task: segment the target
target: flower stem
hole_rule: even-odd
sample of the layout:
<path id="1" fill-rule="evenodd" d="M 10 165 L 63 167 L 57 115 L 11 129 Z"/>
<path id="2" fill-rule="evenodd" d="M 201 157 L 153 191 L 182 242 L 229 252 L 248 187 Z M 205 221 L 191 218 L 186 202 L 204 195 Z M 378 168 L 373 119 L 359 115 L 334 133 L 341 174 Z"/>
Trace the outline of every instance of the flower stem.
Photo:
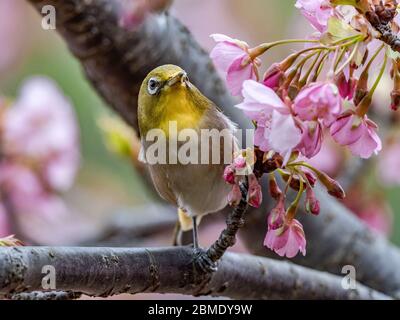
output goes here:
<path id="1" fill-rule="evenodd" d="M 312 78 L 312 82 L 316 82 L 320 74 L 323 69 L 325 62 L 329 54 L 329 52 L 326 52 L 319 62 L 317 67 L 315 71 L 315 73 Z"/>
<path id="2" fill-rule="evenodd" d="M 357 108 L 357 109 L 356 113 L 361 117 L 363 117 L 367 114 L 372 101 L 372 98 L 383 76 L 384 72 L 386 68 L 388 58 L 386 52 L 385 53 L 384 62 L 380 70 L 380 72 L 372 87 L 366 96 L 362 99 Z M 377 52 L 373 58 L 374 59 L 375 59 L 377 55 L 381 50 L 384 47 L 381 47 Z"/>
<path id="3" fill-rule="evenodd" d="M 358 50 L 360 42 L 357 42 L 352 52 L 349 57 L 343 64 L 335 73 L 335 75 L 337 75 L 341 73 L 346 67 L 346 66 L 350 64 Z"/>
<path id="4" fill-rule="evenodd" d="M 322 52 L 320 51 L 319 50 L 318 54 L 312 63 L 307 72 L 300 81 L 300 87 L 304 87 L 302 86 L 306 85 L 308 78 L 309 78 L 312 71 L 316 65 L 320 57 Z"/>
<path id="5" fill-rule="evenodd" d="M 379 48 L 374 54 L 369 61 L 365 69 L 368 71 L 371 66 L 373 62 L 377 57 L 382 50 L 384 48 L 385 44 L 382 44 Z"/>
<path id="6" fill-rule="evenodd" d="M 304 39 L 288 39 L 284 40 L 280 40 L 275 42 L 261 44 L 255 48 L 251 49 L 249 53 L 252 59 L 253 59 L 263 54 L 270 49 L 282 45 L 300 43 L 320 43 L 320 40 Z M 330 47 L 335 48 L 339 46 L 341 47 L 350 45 L 358 41 L 363 37 L 359 35 L 356 35 L 333 42 L 331 46 L 322 47 L 320 48 L 326 49 L 330 49 Z M 350 41 L 347 43 L 341 43 L 345 41 Z M 313 48 L 309 48 L 307 49 L 313 50 Z"/>
<path id="7" fill-rule="evenodd" d="M 272 48 L 277 46 L 282 45 L 297 43 L 319 43 L 319 40 L 305 39 L 286 39 L 284 40 L 280 40 L 275 42 L 269 43 L 264 43 L 260 45 L 257 47 L 255 47 L 261 49 L 259 50 L 264 50 L 264 52 Z"/>
<path id="8" fill-rule="evenodd" d="M 304 190 L 304 185 L 303 180 L 300 175 L 299 177 L 299 181 L 300 185 L 299 186 L 299 190 L 295 199 L 291 204 L 287 211 L 287 217 L 289 221 L 293 220 L 296 214 L 297 208 Z"/>
<path id="9" fill-rule="evenodd" d="M 372 97 L 383 76 L 384 72 L 386 68 L 388 58 L 386 52 L 385 53 L 384 62 L 382 66 L 379 74 L 374 84 L 369 93 L 370 96 Z"/>

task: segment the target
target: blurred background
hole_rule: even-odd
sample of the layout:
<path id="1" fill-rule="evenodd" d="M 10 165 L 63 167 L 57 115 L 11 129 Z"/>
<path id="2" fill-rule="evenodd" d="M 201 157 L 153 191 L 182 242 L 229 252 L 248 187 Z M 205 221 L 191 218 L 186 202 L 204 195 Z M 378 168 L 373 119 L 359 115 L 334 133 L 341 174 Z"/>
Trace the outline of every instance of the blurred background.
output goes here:
<path id="1" fill-rule="evenodd" d="M 126 216 L 132 216 L 132 223 L 143 220 L 143 214 L 157 218 L 157 207 L 153 207 L 153 195 L 141 181 L 130 159 L 113 152 L 107 145 L 104 122 L 112 114 L 86 80 L 79 64 L 69 52 L 63 41 L 54 30 L 42 30 L 40 16 L 23 0 L 0 0 L 0 95 L 12 100 L 17 99 L 21 95 L 20 88 L 28 78 L 38 75 L 49 77 L 69 100 L 76 114 L 79 131 L 80 163 L 73 185 L 59 194 L 67 208 L 63 214 L 52 218 L 50 214 L 44 215 L 25 212 L 14 222 L 3 222 L 10 225 L 3 232 L 13 231 L 11 225 L 17 224 L 26 236 L 27 242 L 49 245 L 95 244 L 95 238 L 105 242 L 119 244 L 109 225 L 117 227 L 125 224 Z M 189 29 L 204 48 L 209 50 L 214 46 L 209 34 L 222 33 L 247 42 L 251 45 L 292 37 L 303 37 L 312 30 L 294 7 L 295 0 L 245 0 L 175 0 L 171 10 Z M 379 182 L 379 167 L 396 166 L 397 162 L 389 159 L 384 165 L 369 164 L 353 189 L 354 198 L 365 202 L 360 204 L 349 201 L 347 205 L 359 214 L 361 218 L 400 246 L 400 219 L 395 213 L 400 211 L 400 189 L 392 183 L 384 184 Z M 175 215 L 171 209 L 171 217 L 165 220 L 165 225 L 171 227 L 168 231 L 149 236 L 134 245 L 171 245 L 171 232 Z M 326 146 L 325 160 L 315 160 L 329 165 L 333 175 L 337 173 L 343 162 L 349 160 L 349 156 L 331 146 Z M 203 245 L 211 243 L 224 226 L 222 217 L 217 217 L 218 223 L 202 227 L 200 238 Z M 288 55 L 289 47 L 280 47 L 267 54 L 263 62 L 264 70 L 273 62 L 279 61 Z M 389 110 L 389 100 L 380 97 L 379 103 Z M 239 242 L 235 250 L 244 251 Z M 391 170 L 400 171 L 398 166 Z M 362 199 L 356 192 L 363 193 Z M 386 96 L 391 91 L 388 86 Z M 367 197 L 364 190 L 368 189 Z"/>

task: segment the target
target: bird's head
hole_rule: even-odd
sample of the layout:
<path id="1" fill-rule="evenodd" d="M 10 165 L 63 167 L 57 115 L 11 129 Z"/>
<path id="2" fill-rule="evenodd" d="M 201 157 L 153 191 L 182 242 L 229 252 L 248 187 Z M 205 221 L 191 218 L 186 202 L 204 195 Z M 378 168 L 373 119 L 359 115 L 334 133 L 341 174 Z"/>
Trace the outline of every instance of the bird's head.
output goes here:
<path id="1" fill-rule="evenodd" d="M 191 84 L 185 71 L 180 67 L 173 65 L 163 65 L 152 70 L 147 76 L 141 86 L 139 94 L 138 107 L 139 126 L 141 134 L 145 134 L 148 130 L 156 128 L 164 129 L 168 121 L 177 121 L 179 127 L 191 127 L 195 126 L 205 109 L 209 104 L 209 100 L 205 97 Z"/>

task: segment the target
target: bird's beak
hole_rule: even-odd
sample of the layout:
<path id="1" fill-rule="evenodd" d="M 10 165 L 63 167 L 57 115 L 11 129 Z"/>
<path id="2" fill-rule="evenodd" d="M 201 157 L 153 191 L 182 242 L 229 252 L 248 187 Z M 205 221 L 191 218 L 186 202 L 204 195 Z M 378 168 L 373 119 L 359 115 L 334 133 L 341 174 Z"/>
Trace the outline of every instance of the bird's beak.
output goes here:
<path id="1" fill-rule="evenodd" d="M 185 71 L 181 71 L 176 74 L 170 77 L 167 82 L 167 85 L 170 87 L 176 84 L 176 83 L 180 82 L 182 83 L 187 81 L 187 75 Z"/>

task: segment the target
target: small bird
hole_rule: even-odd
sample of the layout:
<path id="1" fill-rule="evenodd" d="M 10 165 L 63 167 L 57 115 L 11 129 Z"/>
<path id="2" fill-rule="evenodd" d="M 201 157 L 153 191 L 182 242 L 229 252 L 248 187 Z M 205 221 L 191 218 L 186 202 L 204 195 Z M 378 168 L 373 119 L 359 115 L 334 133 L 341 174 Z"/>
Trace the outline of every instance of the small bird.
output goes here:
<path id="1" fill-rule="evenodd" d="M 227 152 L 230 152 L 230 160 L 238 149 L 235 133 L 235 125 L 218 109 L 216 105 L 201 93 L 189 80 L 185 71 L 176 65 L 163 65 L 150 72 L 142 83 L 139 94 L 138 107 L 138 119 L 142 146 L 140 154 L 140 159 L 145 162 L 150 163 L 146 157 L 146 151 L 155 142 L 146 140 L 146 135 L 153 129 L 161 129 L 167 139 L 175 138 L 170 135 L 176 135 L 186 129 L 191 129 L 198 134 L 200 145 L 206 144 L 210 160 L 214 152 L 219 153 L 221 160 L 217 163 L 209 161 L 205 164 L 199 160 L 199 163 L 181 164 L 178 158 L 177 163 L 170 161 L 164 164 L 149 164 L 149 168 L 154 185 L 161 197 L 178 207 L 178 215 L 180 226 L 183 231 L 193 230 L 193 246 L 195 250 L 199 249 L 197 231 L 197 226 L 203 216 L 221 210 L 227 205 L 228 197 L 231 187 L 224 181 L 223 176 L 225 165 L 224 160 Z M 213 144 L 210 137 L 204 137 L 199 133 L 203 129 L 214 129 L 225 133 L 224 138 Z M 166 151 L 168 155 L 167 159 L 171 159 L 173 151 L 167 143 Z M 170 122 L 176 122 L 177 131 L 171 131 Z M 227 138 L 231 148 L 224 148 Z M 182 145 L 186 142 L 178 142 L 178 148 Z M 201 147 L 197 148 L 201 153 Z"/>

